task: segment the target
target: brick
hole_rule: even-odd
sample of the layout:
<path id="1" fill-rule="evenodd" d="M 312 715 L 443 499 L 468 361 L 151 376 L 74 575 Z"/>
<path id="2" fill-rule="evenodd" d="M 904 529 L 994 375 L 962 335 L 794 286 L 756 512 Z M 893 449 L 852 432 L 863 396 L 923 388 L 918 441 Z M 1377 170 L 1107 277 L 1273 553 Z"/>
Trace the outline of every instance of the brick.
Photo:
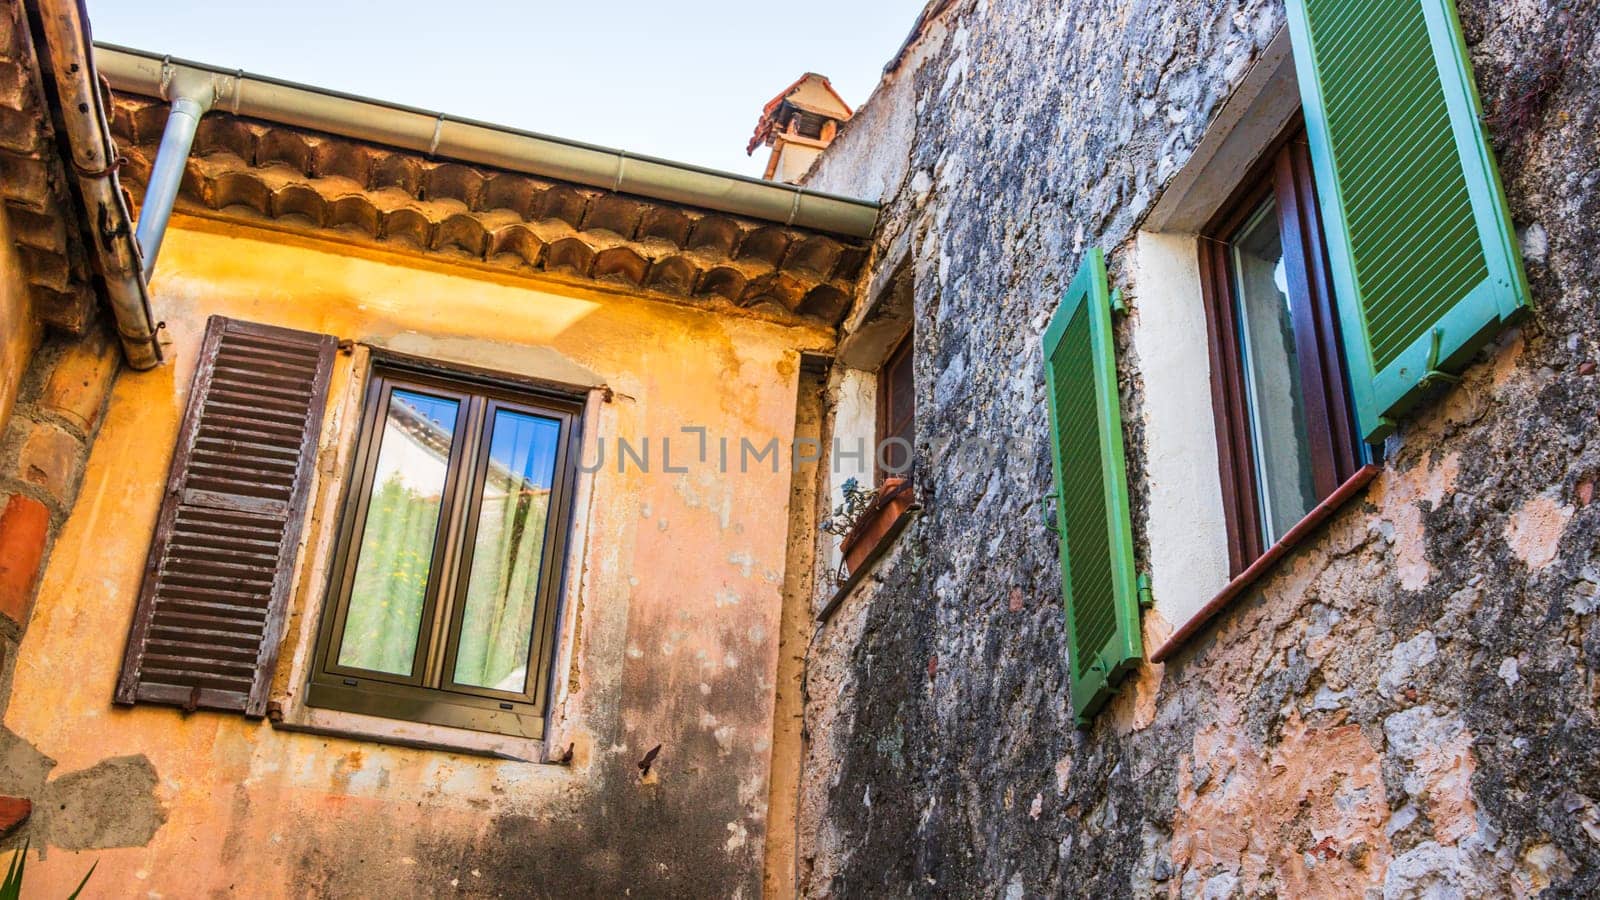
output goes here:
<path id="1" fill-rule="evenodd" d="M 0 154 L 0 193 L 9 208 L 21 208 L 37 213 L 43 213 L 53 208 L 49 168 L 43 159 Z"/>
<path id="2" fill-rule="evenodd" d="M 17 249 L 30 285 L 45 288 L 58 293 L 66 293 L 72 289 L 72 273 L 68 259 L 62 254 L 18 244 Z"/>
<path id="3" fill-rule="evenodd" d="M 36 585 L 49 531 L 49 511 L 42 503 L 30 497 L 15 495 L 10 497 L 0 515 L 0 613 L 20 625 L 25 625 Z"/>
<path id="4" fill-rule="evenodd" d="M 14 239 L 20 245 L 53 254 L 65 254 L 69 248 L 65 222 L 59 214 L 35 212 L 22 207 L 14 207 L 7 211 Z"/>
<path id="5" fill-rule="evenodd" d="M 110 336 L 103 331 L 95 331 L 67 350 L 56 364 L 38 400 L 39 406 L 61 416 L 87 434 L 98 424 L 112 380 L 118 369 L 119 358 Z"/>
<path id="6" fill-rule="evenodd" d="M 74 486 L 73 479 L 82 450 L 78 439 L 59 426 L 49 423 L 40 423 L 35 425 L 23 442 L 18 456 L 17 474 L 25 481 L 43 488 L 55 499 L 65 504 Z"/>
<path id="7" fill-rule="evenodd" d="M 44 148 L 35 114 L 31 110 L 25 111 L 9 108 L 0 103 L 0 149 L 14 154 L 26 156 L 36 155 Z"/>
<path id="8" fill-rule="evenodd" d="M 33 804 L 28 799 L 8 796 L 0 796 L 0 838 L 7 837 L 30 817 Z"/>
<path id="9" fill-rule="evenodd" d="M 36 284 L 34 290 L 37 315 L 41 322 L 61 332 L 72 335 L 78 335 L 84 332 L 94 300 L 91 290 L 84 284 L 76 283 L 69 285 L 65 292 Z"/>
<path id="10" fill-rule="evenodd" d="M 15 60 L 0 60 L 0 104 L 11 109 L 24 110 L 30 108 L 33 96 L 31 79 L 20 62 Z"/>

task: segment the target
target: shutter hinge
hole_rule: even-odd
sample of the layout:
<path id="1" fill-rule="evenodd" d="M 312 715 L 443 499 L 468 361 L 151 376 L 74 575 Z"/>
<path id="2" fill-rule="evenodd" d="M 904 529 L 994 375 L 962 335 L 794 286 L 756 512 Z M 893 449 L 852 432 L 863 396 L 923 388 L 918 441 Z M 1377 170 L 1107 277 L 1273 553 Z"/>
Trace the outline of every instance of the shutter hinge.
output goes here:
<path id="1" fill-rule="evenodd" d="M 1120 288 L 1116 288 L 1111 291 L 1109 300 L 1112 313 L 1120 315 L 1127 313 L 1128 308 L 1122 292 Z"/>
<path id="2" fill-rule="evenodd" d="M 1137 593 L 1138 601 L 1140 609 L 1151 609 L 1154 604 L 1150 575 L 1146 572 L 1140 572 L 1137 577 Z"/>
<path id="3" fill-rule="evenodd" d="M 1391 416 L 1381 415 L 1377 417 L 1378 429 L 1366 439 L 1369 446 L 1382 447 L 1388 436 L 1398 431 L 1399 425 L 1398 421 Z"/>
<path id="4" fill-rule="evenodd" d="M 1438 368 L 1442 342 L 1442 327 L 1435 326 L 1431 331 L 1430 348 L 1425 367 L 1425 372 L 1419 381 L 1419 386 L 1426 388 L 1440 383 L 1449 384 L 1459 384 L 1462 380 L 1460 376 L 1451 374 L 1443 371 Z"/>
<path id="5" fill-rule="evenodd" d="M 1056 492 L 1051 492 L 1040 497 L 1041 508 L 1040 513 L 1041 522 L 1047 531 L 1059 537 L 1061 533 L 1056 522 L 1056 516 L 1052 514 L 1049 503 L 1057 497 Z"/>

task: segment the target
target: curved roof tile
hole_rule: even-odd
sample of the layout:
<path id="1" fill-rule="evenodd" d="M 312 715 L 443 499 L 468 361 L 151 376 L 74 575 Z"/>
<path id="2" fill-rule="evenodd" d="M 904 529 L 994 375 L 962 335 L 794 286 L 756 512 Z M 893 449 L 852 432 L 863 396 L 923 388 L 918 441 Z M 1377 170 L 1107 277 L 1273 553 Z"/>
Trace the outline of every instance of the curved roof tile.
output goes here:
<path id="1" fill-rule="evenodd" d="M 741 309 L 781 320 L 812 320 L 835 326 L 844 313 L 866 260 L 866 245 L 835 236 L 491 168 L 431 160 L 420 154 L 213 112 L 206 116 L 197 134 L 179 199 L 179 208 L 192 214 L 256 222 L 273 228 L 567 281 L 582 281 L 714 309 Z M 112 129 L 129 161 L 121 172 L 134 195 L 141 197 L 160 138 L 166 105 L 156 99 L 116 94 Z"/>

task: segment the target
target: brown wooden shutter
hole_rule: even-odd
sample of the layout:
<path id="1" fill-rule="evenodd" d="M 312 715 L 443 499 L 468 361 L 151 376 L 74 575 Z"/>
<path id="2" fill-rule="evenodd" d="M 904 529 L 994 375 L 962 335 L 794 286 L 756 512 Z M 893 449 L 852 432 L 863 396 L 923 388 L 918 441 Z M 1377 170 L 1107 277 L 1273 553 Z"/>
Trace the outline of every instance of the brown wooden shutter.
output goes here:
<path id="1" fill-rule="evenodd" d="M 121 705 L 145 701 L 263 716 L 280 640 L 336 343 L 334 337 L 215 317 L 210 318 L 151 548 L 115 698 Z"/>

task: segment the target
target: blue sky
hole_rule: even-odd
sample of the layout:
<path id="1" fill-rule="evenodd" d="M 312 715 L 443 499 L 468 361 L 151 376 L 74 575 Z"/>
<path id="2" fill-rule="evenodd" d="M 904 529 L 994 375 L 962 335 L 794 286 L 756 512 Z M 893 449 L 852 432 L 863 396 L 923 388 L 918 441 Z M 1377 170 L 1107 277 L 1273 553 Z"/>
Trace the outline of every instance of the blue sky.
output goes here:
<path id="1" fill-rule="evenodd" d="M 925 0 L 811 0 L 793 4 L 732 0 L 557 0 L 424 2 L 417 0 L 226 0 L 87 0 L 95 39 L 550 134 L 750 175 L 762 173 L 764 151 L 747 158 L 744 150 L 762 105 L 806 70 L 826 74 L 846 100 L 856 107 L 868 98 L 884 65 L 906 37 Z"/>

